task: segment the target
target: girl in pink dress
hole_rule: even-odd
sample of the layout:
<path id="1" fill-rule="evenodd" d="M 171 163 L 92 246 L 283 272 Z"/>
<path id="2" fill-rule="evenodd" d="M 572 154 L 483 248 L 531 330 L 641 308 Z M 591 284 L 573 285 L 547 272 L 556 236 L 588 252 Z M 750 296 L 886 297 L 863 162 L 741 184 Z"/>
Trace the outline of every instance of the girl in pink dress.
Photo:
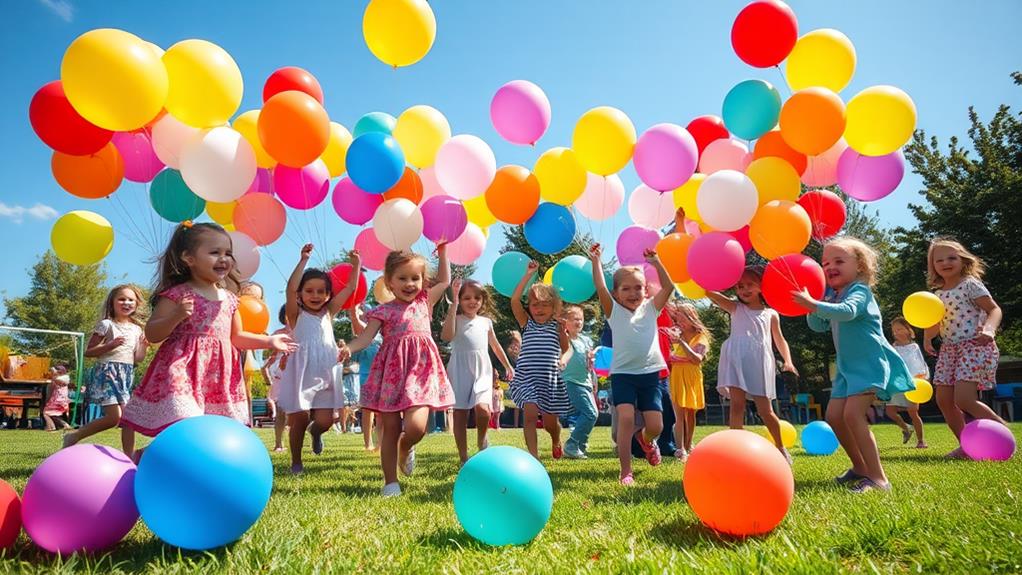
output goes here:
<path id="1" fill-rule="evenodd" d="M 120 423 L 125 430 L 122 439 L 127 454 L 133 455 L 134 430 L 151 437 L 181 419 L 206 414 L 223 415 L 247 424 L 249 420 L 247 397 L 242 377 L 239 350 L 271 348 L 280 351 L 293 351 L 296 345 L 288 335 L 259 335 L 243 330 L 236 294 L 239 285 L 230 235 L 221 227 L 210 223 L 192 224 L 186 221 L 177 228 L 160 260 L 153 312 L 145 327 L 146 340 L 155 344 L 162 342 L 141 382 L 135 389 L 123 412 Z"/>
<path id="2" fill-rule="evenodd" d="M 398 466 L 405 475 L 411 475 L 415 466 L 415 446 L 425 434 L 429 410 L 444 410 L 453 405 L 454 395 L 430 329 L 433 305 L 442 297 L 450 282 L 450 268 L 444 244 L 437 247 L 439 259 L 438 276 L 431 287 L 426 287 L 427 264 L 424 257 L 410 252 L 391 252 L 386 261 L 383 281 L 396 297 L 391 302 L 378 306 L 367 315 L 367 323 L 361 334 L 349 344 L 342 346 L 341 357 L 345 359 L 369 346 L 376 334 L 382 330 L 383 341 L 375 358 L 368 378 L 361 388 L 360 406 L 378 413 L 382 421 L 381 462 L 385 483 L 381 495 L 388 497 L 400 495 L 401 491 L 397 478 Z"/>

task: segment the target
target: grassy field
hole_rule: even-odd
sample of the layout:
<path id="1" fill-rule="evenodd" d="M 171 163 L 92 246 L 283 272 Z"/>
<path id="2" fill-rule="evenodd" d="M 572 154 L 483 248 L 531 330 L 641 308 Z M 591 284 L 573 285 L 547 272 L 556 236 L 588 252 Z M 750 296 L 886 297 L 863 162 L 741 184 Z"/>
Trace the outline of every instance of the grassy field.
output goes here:
<path id="1" fill-rule="evenodd" d="M 607 428 L 596 428 L 590 447 L 595 456 L 586 461 L 544 459 L 556 490 L 553 514 L 545 530 L 531 544 L 514 548 L 491 548 L 475 542 L 458 525 L 450 500 L 458 463 L 451 435 L 429 435 L 418 448 L 420 465 L 414 477 L 403 482 L 404 496 L 386 501 L 378 496 L 382 478 L 375 458 L 362 450 L 359 436 L 330 434 L 322 457 L 307 459 L 305 476 L 289 476 L 287 454 L 273 454 L 276 477 L 273 496 L 261 520 L 238 543 L 211 553 L 189 553 L 164 545 L 140 522 L 122 543 L 106 554 L 58 559 L 32 546 L 23 534 L 14 549 L 0 555 L 0 572 L 35 573 L 420 573 L 812 573 L 1017 573 L 1022 571 L 1022 457 L 1002 464 L 942 460 L 954 441 L 944 425 L 927 425 L 929 450 L 902 446 L 898 429 L 886 424 L 875 428 L 894 492 L 857 495 L 838 487 L 831 479 L 847 467 L 845 456 L 811 457 L 795 449 L 796 498 L 785 521 L 769 536 L 739 540 L 723 538 L 702 526 L 685 501 L 681 483 L 683 465 L 669 459 L 656 469 L 637 461 L 635 488 L 619 487 Z M 0 433 L 0 476 L 21 491 L 35 466 L 56 449 L 60 436 L 36 431 L 4 431 Z M 492 443 L 525 447 L 520 431 L 504 430 L 493 435 Z M 99 440 L 116 446 L 115 433 L 106 433 Z M 269 443 L 272 433 L 260 429 L 259 435 Z M 1016 437 L 1022 436 L 1022 424 L 1014 425 Z M 702 428 L 701 437 L 718 428 Z"/>

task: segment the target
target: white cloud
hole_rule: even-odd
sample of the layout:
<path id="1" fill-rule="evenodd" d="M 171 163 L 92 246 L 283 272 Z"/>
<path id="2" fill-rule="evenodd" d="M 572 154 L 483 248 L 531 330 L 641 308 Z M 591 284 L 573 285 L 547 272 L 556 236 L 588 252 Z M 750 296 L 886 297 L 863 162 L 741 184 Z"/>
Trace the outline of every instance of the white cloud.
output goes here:
<path id="1" fill-rule="evenodd" d="M 10 206 L 0 201 L 0 217 L 9 219 L 15 223 L 21 224 L 26 216 L 34 219 L 43 221 L 55 219 L 59 214 L 55 209 L 45 204 L 37 203 L 33 206 L 28 208 L 18 205 Z"/>
<path id="2" fill-rule="evenodd" d="M 73 19 L 75 8 L 69 0 L 39 0 L 39 2 L 57 16 L 66 22 L 70 23 Z"/>

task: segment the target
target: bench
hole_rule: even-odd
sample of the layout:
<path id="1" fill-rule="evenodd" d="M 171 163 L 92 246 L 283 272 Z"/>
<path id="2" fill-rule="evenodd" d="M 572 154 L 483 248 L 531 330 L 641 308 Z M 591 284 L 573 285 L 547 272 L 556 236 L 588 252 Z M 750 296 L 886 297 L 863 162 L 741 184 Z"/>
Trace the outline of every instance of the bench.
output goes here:
<path id="1" fill-rule="evenodd" d="M 274 415 L 266 398 L 253 398 L 251 401 L 251 407 L 252 411 L 251 416 L 253 427 L 261 427 L 265 423 L 273 424 L 274 420 Z"/>

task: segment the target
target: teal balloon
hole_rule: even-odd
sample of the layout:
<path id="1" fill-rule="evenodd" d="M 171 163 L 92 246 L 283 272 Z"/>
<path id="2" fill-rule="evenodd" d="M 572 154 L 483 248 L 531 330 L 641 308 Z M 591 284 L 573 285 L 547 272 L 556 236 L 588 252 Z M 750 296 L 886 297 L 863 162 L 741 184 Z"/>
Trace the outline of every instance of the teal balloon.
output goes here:
<path id="1" fill-rule="evenodd" d="M 507 297 L 511 297 L 516 287 L 525 273 L 530 260 L 529 256 L 517 251 L 512 251 L 503 254 L 497 258 L 492 268 L 491 277 L 494 287 L 499 293 Z M 537 279 L 535 273 L 526 286 L 526 291 Z"/>
<path id="2" fill-rule="evenodd" d="M 569 255 L 557 262 L 553 268 L 552 277 L 553 286 L 558 289 L 562 299 L 570 303 L 581 303 L 592 297 L 595 293 L 595 285 L 592 278 L 592 261 L 580 255 Z"/>
<path id="3" fill-rule="evenodd" d="M 748 140 L 756 139 L 772 129 L 777 125 L 782 104 L 779 92 L 770 83 L 760 80 L 746 80 L 733 87 L 726 96 L 723 103 L 722 115 L 726 128 L 737 137 Z"/>
<path id="4" fill-rule="evenodd" d="M 564 206 L 553 203 L 541 203 L 534 214 L 524 225 L 524 235 L 529 245 L 539 252 L 545 254 L 555 254 L 567 248 L 575 238 L 576 224 L 573 214 Z"/>
<path id="5" fill-rule="evenodd" d="M 835 452 L 839 446 L 839 442 L 834 431 L 829 424 L 823 421 L 813 421 L 804 428 L 801 435 L 801 443 L 806 452 L 812 455 L 829 455 Z"/>
<path id="6" fill-rule="evenodd" d="M 391 136 L 397 120 L 392 116 L 383 112 L 371 112 L 362 116 L 356 123 L 353 129 L 353 138 L 357 138 L 364 134 L 372 132 L 379 132 Z"/>
<path id="7" fill-rule="evenodd" d="M 150 201 L 154 211 L 166 220 L 177 223 L 196 218 L 204 211 L 206 202 L 190 190 L 184 181 L 180 171 L 168 168 L 157 174 L 150 184 Z"/>
<path id="8" fill-rule="evenodd" d="M 492 546 L 519 545 L 527 543 L 536 537 L 545 526 L 551 514 L 553 502 L 553 487 L 545 468 L 527 452 L 510 446 L 495 446 L 480 452 L 465 463 L 458 475 L 454 486 L 453 501 L 457 519 L 468 534 L 480 541 Z"/>

